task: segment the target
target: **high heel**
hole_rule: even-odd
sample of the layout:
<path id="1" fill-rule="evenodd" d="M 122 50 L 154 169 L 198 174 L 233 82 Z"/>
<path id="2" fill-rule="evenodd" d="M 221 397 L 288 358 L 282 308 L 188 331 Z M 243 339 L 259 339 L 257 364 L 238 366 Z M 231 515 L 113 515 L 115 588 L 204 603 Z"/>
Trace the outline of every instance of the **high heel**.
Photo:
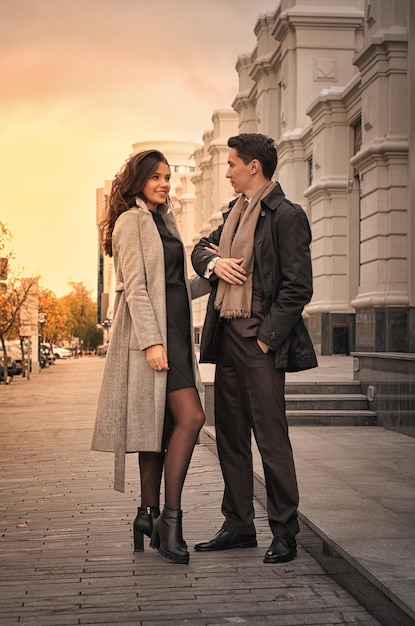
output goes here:
<path id="1" fill-rule="evenodd" d="M 182 532 L 182 511 L 171 509 L 168 507 L 164 507 L 163 511 L 154 524 L 150 545 L 152 547 L 159 550 L 159 553 L 164 557 L 176 563 L 187 564 L 189 561 L 189 553 L 186 548 L 186 544 L 183 539 Z"/>
<path id="2" fill-rule="evenodd" d="M 138 507 L 137 511 L 137 515 L 134 521 L 133 526 L 134 548 L 134 552 L 142 552 L 144 549 L 144 534 L 150 538 L 151 538 L 155 521 L 160 514 L 160 510 L 159 507 Z"/>

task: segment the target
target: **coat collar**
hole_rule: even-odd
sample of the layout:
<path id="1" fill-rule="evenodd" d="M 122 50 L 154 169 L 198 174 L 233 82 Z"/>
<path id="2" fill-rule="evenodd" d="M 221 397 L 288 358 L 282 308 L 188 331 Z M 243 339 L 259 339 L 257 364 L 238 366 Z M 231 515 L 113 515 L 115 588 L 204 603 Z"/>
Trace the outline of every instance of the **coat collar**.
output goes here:
<path id="1" fill-rule="evenodd" d="M 276 210 L 279 206 L 285 199 L 285 195 L 279 183 L 277 182 L 275 187 L 266 197 L 261 200 L 261 205 L 264 206 L 264 205 L 271 210 Z M 239 197 L 231 201 L 229 205 L 229 211 L 237 201 Z"/>
<path id="2" fill-rule="evenodd" d="M 157 212 L 163 216 L 165 224 L 170 233 L 179 240 L 182 241 L 180 233 L 178 229 L 172 206 L 165 204 L 158 206 Z M 146 218 L 151 216 L 151 212 L 145 203 L 140 197 L 136 197 L 136 206 L 131 207 L 129 210 L 138 212 L 142 226 L 143 227 L 148 226 L 149 223 Z M 148 242 L 152 241 L 151 233 L 149 230 L 148 237 Z M 156 227 L 152 218 L 150 228 L 156 228 Z"/>
<path id="3" fill-rule="evenodd" d="M 285 195 L 279 183 L 276 183 L 275 187 L 261 202 L 262 205 L 267 207 L 271 210 L 276 210 L 279 206 L 285 199 Z"/>
<path id="4" fill-rule="evenodd" d="M 151 211 L 148 208 L 144 201 L 139 197 L 137 197 L 139 196 L 135 197 L 136 207 L 131 207 L 134 209 L 136 208 L 141 209 L 149 213 L 150 215 Z M 171 210 L 169 206 L 165 203 L 166 204 L 160 205 L 158 206 L 157 211 L 159 213 L 163 215 L 163 216 L 170 212 L 171 212 Z"/>

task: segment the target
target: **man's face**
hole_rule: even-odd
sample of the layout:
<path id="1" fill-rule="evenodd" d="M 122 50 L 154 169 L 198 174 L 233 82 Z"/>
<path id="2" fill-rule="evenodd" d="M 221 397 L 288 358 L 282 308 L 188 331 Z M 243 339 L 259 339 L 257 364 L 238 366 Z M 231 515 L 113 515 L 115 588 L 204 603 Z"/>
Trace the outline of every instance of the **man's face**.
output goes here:
<path id="1" fill-rule="evenodd" d="M 246 193 L 252 183 L 252 169 L 251 164 L 245 164 L 238 154 L 235 148 L 231 148 L 228 157 L 228 169 L 225 175 L 229 180 L 234 189 L 235 193 Z"/>

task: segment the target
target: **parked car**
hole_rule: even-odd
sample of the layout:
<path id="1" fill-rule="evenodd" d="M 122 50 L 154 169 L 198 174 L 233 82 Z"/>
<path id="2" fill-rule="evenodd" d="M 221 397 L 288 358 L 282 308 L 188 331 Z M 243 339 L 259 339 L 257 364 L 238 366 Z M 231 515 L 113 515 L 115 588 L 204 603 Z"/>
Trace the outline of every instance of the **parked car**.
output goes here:
<path id="1" fill-rule="evenodd" d="M 109 344 L 108 343 L 98 346 L 96 352 L 97 356 L 106 356 L 107 351 L 108 347 Z"/>
<path id="2" fill-rule="evenodd" d="M 16 364 L 13 358 L 9 355 L 7 357 L 7 377 L 9 377 L 9 379 L 13 379 L 13 377 L 16 373 Z M 4 379 L 4 368 L 5 360 L 4 356 L 0 356 L 0 377 L 3 382 Z"/>
<path id="3" fill-rule="evenodd" d="M 21 346 L 19 340 L 9 340 L 5 342 L 6 346 L 6 349 L 8 356 L 11 356 L 15 363 L 16 370 L 14 375 L 21 375 L 23 370 L 23 358 L 27 358 L 27 354 L 22 355 L 22 351 Z"/>
<path id="4" fill-rule="evenodd" d="M 72 356 L 72 351 L 66 348 L 55 346 L 52 347 L 54 358 L 57 359 L 64 359 L 68 358 Z"/>

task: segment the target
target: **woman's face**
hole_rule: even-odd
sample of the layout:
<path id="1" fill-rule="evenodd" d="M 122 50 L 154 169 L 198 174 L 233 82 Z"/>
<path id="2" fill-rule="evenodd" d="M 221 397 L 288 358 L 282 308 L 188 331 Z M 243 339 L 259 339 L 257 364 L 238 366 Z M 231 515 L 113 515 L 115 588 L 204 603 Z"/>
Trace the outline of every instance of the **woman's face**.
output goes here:
<path id="1" fill-rule="evenodd" d="M 147 206 L 151 211 L 155 211 L 158 205 L 163 204 L 167 199 L 170 189 L 170 176 L 171 178 L 170 168 L 165 162 L 159 162 L 155 170 L 145 185 L 142 192 Z"/>

